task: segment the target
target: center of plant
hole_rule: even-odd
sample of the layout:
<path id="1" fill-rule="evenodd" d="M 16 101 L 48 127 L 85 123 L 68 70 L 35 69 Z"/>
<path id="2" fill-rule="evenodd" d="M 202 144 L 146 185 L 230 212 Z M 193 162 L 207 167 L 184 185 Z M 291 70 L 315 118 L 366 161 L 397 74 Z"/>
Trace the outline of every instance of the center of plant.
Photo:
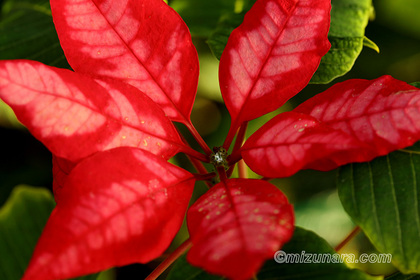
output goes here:
<path id="1" fill-rule="evenodd" d="M 221 166 L 228 167 L 227 158 L 228 155 L 226 149 L 222 147 L 215 147 L 213 148 L 213 152 L 210 156 L 210 161 L 215 167 L 219 167 Z"/>

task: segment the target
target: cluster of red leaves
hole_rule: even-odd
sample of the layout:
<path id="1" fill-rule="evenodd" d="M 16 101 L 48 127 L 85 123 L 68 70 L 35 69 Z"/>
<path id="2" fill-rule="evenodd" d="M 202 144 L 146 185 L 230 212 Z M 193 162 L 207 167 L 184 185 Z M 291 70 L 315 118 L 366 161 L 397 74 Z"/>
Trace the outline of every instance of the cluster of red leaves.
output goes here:
<path id="1" fill-rule="evenodd" d="M 51 0 L 52 14 L 62 47 L 73 71 L 54 68 L 30 60 L 0 61 L 0 97 L 13 108 L 18 118 L 53 153 L 54 191 L 57 204 L 37 245 L 24 279 L 58 279 L 78 276 L 136 262 L 147 262 L 161 255 L 168 246 L 179 229 L 186 213 L 192 247 L 187 256 L 190 262 L 207 270 L 234 279 L 248 279 L 292 236 L 294 219 L 292 208 L 283 194 L 274 185 L 262 180 L 227 178 L 224 168 L 218 168 L 221 180 L 187 210 L 197 176 L 167 162 L 176 153 L 183 152 L 196 159 L 209 162 L 211 152 L 192 125 L 190 115 L 196 92 L 198 76 L 198 58 L 187 27 L 178 14 L 161 0 Z M 233 165 L 242 157 L 251 169 L 264 177 L 284 177 L 306 168 L 328 170 L 350 162 L 368 161 L 377 156 L 411 145 L 420 138 L 420 90 L 387 76 L 372 81 L 352 80 L 337 85 L 305 102 L 291 112 L 282 113 L 271 120 L 249 138 L 243 146 L 235 144 L 228 164 Z M 247 122 L 278 108 L 307 84 L 330 46 L 327 37 L 330 19 L 330 0 L 257 0 L 240 27 L 233 31 L 220 61 L 220 84 L 223 97 L 232 118 L 231 128 L 223 146 L 228 150 L 238 130 L 243 130 Z M 204 154 L 194 150 L 185 143 L 174 126 L 173 121 L 180 122 L 188 128 L 203 148 Z"/>

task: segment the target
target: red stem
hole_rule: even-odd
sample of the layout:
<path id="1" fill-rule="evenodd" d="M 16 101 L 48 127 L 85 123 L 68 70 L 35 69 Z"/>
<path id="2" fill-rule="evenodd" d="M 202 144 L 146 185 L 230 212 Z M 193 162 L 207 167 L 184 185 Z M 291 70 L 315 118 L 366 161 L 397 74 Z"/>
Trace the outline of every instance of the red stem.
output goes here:
<path id="1" fill-rule="evenodd" d="M 219 176 L 221 182 L 223 182 L 227 180 L 227 177 L 226 172 L 224 166 L 221 166 L 217 167 L 217 169 Z"/>
<path id="2" fill-rule="evenodd" d="M 212 173 L 202 174 L 193 174 L 196 180 L 201 180 L 206 182 L 208 187 L 209 187 L 210 189 L 211 185 L 208 181 L 207 183 L 206 180 L 210 180 L 216 176 L 216 173 L 214 172 L 210 172 Z"/>
<path id="3" fill-rule="evenodd" d="M 173 263 L 183 254 L 189 249 L 192 245 L 191 241 L 188 239 L 183 243 L 174 251 L 161 263 L 156 268 L 145 280 L 155 280 Z"/>
<path id="4" fill-rule="evenodd" d="M 240 127 L 238 132 L 236 140 L 233 148 L 232 153 L 234 153 L 240 149 L 244 141 L 246 132 L 248 126 L 248 122 L 244 122 Z"/>
<path id="5" fill-rule="evenodd" d="M 189 121 L 190 122 L 185 122 L 185 124 L 188 129 L 197 142 L 203 150 L 208 156 L 212 154 L 212 152 L 211 150 L 205 142 L 192 123 Z"/>
<path id="6" fill-rule="evenodd" d="M 209 157 L 208 156 L 201 153 L 188 146 L 185 146 L 181 148 L 181 152 L 185 153 L 188 156 L 195 159 L 200 161 L 203 162 L 209 163 L 210 161 Z M 207 174 L 207 171 L 206 172 Z"/>
<path id="7" fill-rule="evenodd" d="M 354 238 L 360 231 L 361 230 L 359 226 L 356 226 L 348 235 L 342 242 L 335 247 L 335 251 L 338 252 L 340 250 Z"/>

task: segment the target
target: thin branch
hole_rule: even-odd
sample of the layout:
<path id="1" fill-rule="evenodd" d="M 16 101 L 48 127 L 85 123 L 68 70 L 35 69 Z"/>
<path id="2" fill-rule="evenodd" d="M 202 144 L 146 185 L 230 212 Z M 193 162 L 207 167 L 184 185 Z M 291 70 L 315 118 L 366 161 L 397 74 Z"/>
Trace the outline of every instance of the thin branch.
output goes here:
<path id="1" fill-rule="evenodd" d="M 212 154 L 212 152 L 211 150 L 205 142 L 194 126 L 191 122 L 187 122 L 189 123 L 185 123 L 186 126 L 192 135 L 203 150 L 207 155 L 208 156 Z"/>
<path id="2" fill-rule="evenodd" d="M 353 239 L 361 230 L 359 226 L 356 226 L 348 235 L 342 242 L 335 247 L 335 251 L 337 252 L 339 251 Z"/>
<path id="3" fill-rule="evenodd" d="M 188 239 L 182 244 L 173 252 L 161 263 L 159 265 L 145 280 L 155 280 L 172 264 L 183 254 L 189 249 L 192 245 L 191 241 Z"/>

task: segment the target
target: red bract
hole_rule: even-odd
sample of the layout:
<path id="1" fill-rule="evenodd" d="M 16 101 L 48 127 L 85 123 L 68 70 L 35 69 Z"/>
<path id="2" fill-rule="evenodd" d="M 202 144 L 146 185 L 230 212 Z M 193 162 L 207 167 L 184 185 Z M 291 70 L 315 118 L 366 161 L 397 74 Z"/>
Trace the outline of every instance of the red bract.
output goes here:
<path id="1" fill-rule="evenodd" d="M 213 163 L 221 181 L 200 198 L 186 213 L 192 246 L 187 258 L 191 263 L 204 269 L 234 279 L 246 279 L 257 273 L 263 262 L 292 237 L 294 220 L 292 208 L 284 195 L 273 185 L 263 180 L 229 179 L 233 167 L 242 157 L 252 170 L 266 177 L 284 177 L 306 168 L 326 170 L 354 161 L 367 161 L 373 158 L 410 145 L 420 139 L 420 90 L 386 76 L 373 81 L 353 80 L 339 84 L 307 101 L 291 112 L 280 114 L 262 127 L 242 145 L 248 121 L 278 108 L 307 84 L 330 45 L 327 39 L 331 5 L 329 0 L 259 0 L 246 16 L 242 25 L 232 33 L 220 62 L 220 82 L 222 94 L 232 118 L 231 127 L 223 146 L 216 148 L 213 154 L 190 122 L 190 114 L 196 91 L 198 72 L 197 55 L 186 25 L 176 13 L 161 0 L 100 1 L 96 0 L 51 0 L 54 21 L 67 59 L 75 71 L 63 70 L 24 60 L 0 62 L 0 97 L 13 108 L 18 118 L 26 125 L 33 135 L 47 146 L 53 154 L 54 191 L 57 204 L 39 241 L 24 279 L 56 279 L 73 277 L 135 262 L 147 262 L 162 254 L 180 227 L 191 196 L 195 179 L 208 179 L 213 177 L 198 160 Z M 200 174 L 194 175 L 164 161 L 179 152 L 187 153 Z M 183 122 L 206 154 L 194 150 L 184 142 L 171 121 Z M 236 135 L 236 141 L 229 157 L 225 154 Z"/>
<path id="2" fill-rule="evenodd" d="M 162 107 L 167 115 L 173 120 L 188 123 L 190 114 L 194 100 L 198 81 L 198 58 L 187 27 L 178 14 L 167 6 L 163 1 L 141 1 L 125 0 L 119 1 L 81 0 L 51 0 L 51 7 L 54 21 L 61 45 L 69 63 L 76 72 L 82 73 L 95 77 L 109 77 L 124 81 L 147 93 L 156 102 Z"/>
<path id="3" fill-rule="evenodd" d="M 216 185 L 204 196 L 199 199 L 188 211 L 187 220 L 192 241 L 194 245 L 188 253 L 187 258 L 192 264 L 206 268 L 210 272 L 227 276 L 233 279 L 247 279 L 252 277 L 262 264 L 264 260 L 272 257 L 272 253 L 291 238 L 294 220 L 292 207 L 288 202 L 284 194 L 273 185 L 265 181 L 246 179 L 229 179 Z"/>
<path id="4" fill-rule="evenodd" d="M 257 1 L 245 18 L 243 24 L 233 31 L 220 61 L 219 77 L 221 90 L 224 100 L 232 118 L 231 131 L 225 143 L 225 147 L 229 145 L 238 127 L 245 121 L 252 120 L 278 108 L 307 85 L 318 66 L 322 57 L 330 47 L 327 37 L 329 26 L 331 5 L 330 1 L 294 0 L 287 1 Z"/>
<path id="5" fill-rule="evenodd" d="M 194 186 L 194 177 L 186 171 L 170 164 L 148 152 L 130 147 L 122 147 L 95 154 L 77 165 L 68 177 L 60 194 L 62 197 L 50 217 L 36 248 L 31 262 L 23 279 L 57 279 L 68 278 L 103 270 L 116 265 L 122 265 L 138 262 L 147 262 L 159 256 L 166 249 L 181 226 Z"/>

